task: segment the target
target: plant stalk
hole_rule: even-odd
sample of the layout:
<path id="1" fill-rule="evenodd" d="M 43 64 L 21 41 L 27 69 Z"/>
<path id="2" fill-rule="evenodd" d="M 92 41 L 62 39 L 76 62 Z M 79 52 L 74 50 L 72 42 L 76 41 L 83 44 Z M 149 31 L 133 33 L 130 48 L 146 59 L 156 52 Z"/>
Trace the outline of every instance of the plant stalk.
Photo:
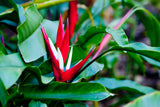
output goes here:
<path id="1" fill-rule="evenodd" d="M 34 4 L 38 7 L 36 8 L 40 10 L 41 9 L 50 7 L 56 5 L 71 1 L 75 1 L 73 0 L 49 0 L 51 1 L 41 2 L 42 3 L 34 2 L 32 4 L 31 0 L 30 2 L 25 2 L 27 3 L 22 4 L 23 8 L 25 8 L 25 9 L 29 7 L 29 6 Z M 14 10 L 14 8 L 10 8 L 12 9 L 9 9 L 1 13 L 0 12 L 0 16 L 7 14 L 9 14 L 13 12 Z"/>

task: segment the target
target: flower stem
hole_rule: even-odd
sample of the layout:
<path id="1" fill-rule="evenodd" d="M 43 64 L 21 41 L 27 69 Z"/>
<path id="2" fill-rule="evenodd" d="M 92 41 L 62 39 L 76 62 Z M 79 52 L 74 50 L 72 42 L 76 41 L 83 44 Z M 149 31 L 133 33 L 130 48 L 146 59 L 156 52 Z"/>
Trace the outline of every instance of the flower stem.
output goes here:
<path id="1" fill-rule="evenodd" d="M 78 8 L 80 8 L 85 9 L 88 14 L 89 17 L 92 25 L 93 27 L 95 25 L 94 22 L 92 14 L 90 10 L 87 6 L 78 4 Z"/>
<path id="2" fill-rule="evenodd" d="M 49 0 L 51 1 L 42 2 L 38 3 L 40 2 L 33 2 L 33 3 L 30 1 L 23 4 L 22 5 L 25 9 L 29 7 L 31 5 L 35 4 L 37 7 L 37 9 L 41 9 L 50 7 L 56 5 L 67 2 L 71 1 L 75 1 L 73 0 Z M 1 16 L 12 13 L 14 10 L 14 8 L 10 8 L 12 9 L 9 9 L 1 13 L 0 12 L 0 16 Z"/>

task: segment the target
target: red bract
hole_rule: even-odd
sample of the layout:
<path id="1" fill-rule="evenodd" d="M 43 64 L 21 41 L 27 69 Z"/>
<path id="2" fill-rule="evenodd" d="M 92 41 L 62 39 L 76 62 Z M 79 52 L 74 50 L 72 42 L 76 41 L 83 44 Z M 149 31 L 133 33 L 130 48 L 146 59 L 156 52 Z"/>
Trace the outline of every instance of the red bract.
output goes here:
<path id="1" fill-rule="evenodd" d="M 51 58 L 52 64 L 52 66 L 54 74 L 56 81 L 60 81 L 63 82 L 71 80 L 76 73 L 81 69 L 91 55 L 93 51 L 93 50 L 82 60 L 74 66 L 71 68 L 70 68 L 72 56 L 72 50 L 73 50 L 71 47 L 70 54 L 69 53 L 69 28 L 68 21 L 67 22 L 66 32 L 64 33 L 63 25 L 62 20 L 60 15 L 60 17 L 58 30 L 57 34 L 56 47 L 56 49 L 50 38 L 49 39 L 42 25 L 41 24 L 41 28 L 45 42 L 49 52 Z M 64 69 L 64 64 L 66 61 L 66 60 L 68 56 L 68 60 L 65 68 Z M 69 56 L 67 55 L 69 54 Z"/>
<path id="2" fill-rule="evenodd" d="M 69 19 L 70 31 L 69 29 L 70 33 L 70 36 L 72 39 L 73 35 L 75 26 L 77 22 L 78 17 L 77 8 L 77 0 L 73 1 L 70 1 L 69 4 Z"/>

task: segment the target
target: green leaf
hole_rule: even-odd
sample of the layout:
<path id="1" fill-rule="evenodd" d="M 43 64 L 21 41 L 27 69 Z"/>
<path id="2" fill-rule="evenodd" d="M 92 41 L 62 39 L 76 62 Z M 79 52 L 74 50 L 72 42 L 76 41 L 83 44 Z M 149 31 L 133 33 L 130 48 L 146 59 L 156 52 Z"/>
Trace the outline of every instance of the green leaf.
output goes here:
<path id="1" fill-rule="evenodd" d="M 143 56 L 141 56 L 144 60 L 153 65 L 160 68 L 160 62 L 147 57 Z"/>
<path id="2" fill-rule="evenodd" d="M 17 4 L 12 0 L 8 0 L 10 4 L 11 4 L 18 14 L 20 24 L 24 22 L 25 20 L 24 10 L 22 6 L 18 4 Z"/>
<path id="3" fill-rule="evenodd" d="M 154 46 L 159 47 L 160 45 L 160 41 L 159 43 L 160 39 L 160 24 L 158 20 L 147 10 L 143 8 L 137 8 L 134 10 L 136 13 L 136 14 L 140 20 L 143 24 L 146 30 L 147 34 L 147 35 L 149 38 L 151 42 L 151 46 Z"/>
<path id="4" fill-rule="evenodd" d="M 159 107 L 160 103 L 159 101 L 160 97 L 160 92 L 153 92 L 155 93 L 148 94 L 138 98 L 124 106 L 125 107 Z"/>
<path id="5" fill-rule="evenodd" d="M 99 28 L 95 26 L 91 27 L 86 31 L 87 32 L 83 35 L 79 36 L 78 41 L 76 44 L 81 45 L 81 47 L 85 48 L 94 44 L 94 45 L 98 45 L 101 41 L 102 40 L 105 33 L 106 33 L 104 28 Z"/>
<path id="6" fill-rule="evenodd" d="M 41 64 L 40 64 L 39 68 L 41 71 L 42 75 L 50 73 L 53 71 L 52 68 L 52 66 L 51 59 L 49 59 L 47 60 Z"/>
<path id="7" fill-rule="evenodd" d="M 74 102 L 70 103 L 64 103 L 64 107 L 88 107 L 85 103 L 79 102 Z"/>
<path id="8" fill-rule="evenodd" d="M 2 54 L 7 54 L 7 52 L 5 48 L 1 42 L 0 43 L 0 52 L 4 53 Z"/>
<path id="9" fill-rule="evenodd" d="M 106 32 L 110 33 L 112 37 L 113 37 L 117 44 L 121 46 L 129 44 L 128 39 L 125 33 L 122 29 L 115 30 L 111 28 L 106 28 Z M 139 66 L 142 72 L 144 73 L 145 72 L 145 68 L 142 60 L 140 56 L 134 53 L 128 52 L 127 51 L 127 55 L 131 57 Z"/>
<path id="10" fill-rule="evenodd" d="M 25 98 L 34 99 L 44 99 L 61 100 L 84 100 L 99 101 L 106 98 L 110 96 L 110 94 L 105 88 L 105 87 L 100 84 L 96 83 L 80 83 L 82 82 L 76 83 L 67 83 L 53 82 L 50 84 L 41 86 L 35 85 L 24 85 L 20 87 L 20 92 L 22 92 L 23 93 Z"/>
<path id="11" fill-rule="evenodd" d="M 18 43 L 20 51 L 25 62 L 29 62 L 34 61 L 43 56 L 46 54 L 46 49 L 45 44 L 41 30 L 40 25 L 41 22 L 42 24 L 45 29 L 47 34 L 51 39 L 55 44 L 56 39 L 58 24 L 58 22 L 57 21 L 53 22 L 48 20 L 43 20 L 42 16 L 39 13 L 34 5 L 30 7 L 25 11 L 25 13 L 26 21 L 18 27 L 18 37 L 19 43 Z"/>
<path id="12" fill-rule="evenodd" d="M 84 53 L 86 52 L 82 49 L 82 47 L 78 45 L 74 45 L 73 48 L 72 60 L 72 64 L 75 63 L 77 63 L 81 60 L 86 57 L 88 53 Z"/>
<path id="13" fill-rule="evenodd" d="M 145 66 L 144 66 L 142 58 L 141 59 L 140 55 L 130 52 L 127 52 L 127 55 L 133 60 L 137 63 L 142 73 L 145 73 Z"/>
<path id="14" fill-rule="evenodd" d="M 26 67 L 23 62 L 19 54 L 20 53 L 14 53 L 16 54 L 6 55 L 0 54 L 0 78 L 3 82 L 4 84 L 6 89 L 7 89 L 13 85 L 18 79 L 20 76 L 22 72 L 25 68 Z"/>
<path id="15" fill-rule="evenodd" d="M 123 29 L 114 30 L 114 29 L 108 27 L 107 29 L 106 27 L 106 32 L 110 34 L 111 34 L 111 35 L 117 43 L 118 45 L 122 46 L 128 44 L 128 39 L 124 31 L 123 30 Z"/>
<path id="16" fill-rule="evenodd" d="M 103 69 L 104 65 L 102 64 L 100 64 L 96 62 L 93 63 L 88 67 L 81 73 L 80 74 L 74 81 L 78 80 L 83 78 L 86 79 L 94 75 L 98 72 Z"/>
<path id="17" fill-rule="evenodd" d="M 31 66 L 27 67 L 24 71 L 24 72 L 31 73 L 32 76 L 33 74 L 35 78 L 36 76 L 37 81 L 38 79 L 39 84 L 46 84 L 52 81 L 54 79 L 53 75 L 52 77 L 48 77 L 44 76 L 41 74 L 41 70 L 37 67 L 34 67 Z M 27 76 L 28 76 L 28 75 L 27 74 Z"/>
<path id="18" fill-rule="evenodd" d="M 157 61 L 160 61 L 160 59 L 157 58 L 160 57 L 160 48 L 156 47 L 151 47 L 146 45 L 142 43 L 132 43 L 127 45 L 121 46 L 114 46 L 103 53 L 103 54 L 110 51 L 114 51 L 117 50 L 122 51 L 126 51 L 135 53 L 148 57 L 153 59 Z"/>
<path id="19" fill-rule="evenodd" d="M 39 101 L 35 101 L 33 100 L 29 103 L 29 107 L 47 107 L 47 104 L 43 103 Z"/>
<path id="20" fill-rule="evenodd" d="M 1 89 L 0 94 L 0 100 L 2 107 L 6 107 L 5 106 L 7 103 L 8 95 L 5 87 L 0 77 L 0 91 Z"/>
<path id="21" fill-rule="evenodd" d="M 105 86 L 107 89 L 112 90 L 123 90 L 136 92 L 144 94 L 149 94 L 147 93 L 155 92 L 156 90 L 152 88 L 144 86 L 141 85 L 133 81 L 129 80 L 119 80 L 112 78 L 100 78 L 100 79 L 93 81 L 90 82 L 99 83 Z"/>

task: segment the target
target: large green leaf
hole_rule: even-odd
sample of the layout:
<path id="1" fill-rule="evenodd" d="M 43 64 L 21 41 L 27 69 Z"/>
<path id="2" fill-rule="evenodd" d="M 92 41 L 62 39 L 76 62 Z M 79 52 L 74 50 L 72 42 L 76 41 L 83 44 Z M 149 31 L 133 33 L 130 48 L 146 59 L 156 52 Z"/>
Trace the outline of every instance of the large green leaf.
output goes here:
<path id="1" fill-rule="evenodd" d="M 94 59 L 84 66 L 82 70 L 81 71 L 85 69 L 89 66 L 96 60 L 101 57 L 112 51 L 125 51 L 134 53 L 139 54 L 144 56 L 155 60 L 156 61 L 160 62 L 160 59 L 157 58 L 160 57 L 160 48 L 158 47 L 151 47 L 146 45 L 142 43 L 131 43 L 131 44 L 120 46 L 114 46 L 107 50 L 102 53 Z"/>
<path id="2" fill-rule="evenodd" d="M 39 66 L 40 71 L 41 70 L 42 75 L 50 73 L 53 71 L 52 68 L 52 66 L 51 59 L 49 59 L 47 60 L 41 64 Z"/>
<path id="3" fill-rule="evenodd" d="M 80 46 L 84 48 L 90 46 L 94 44 L 94 45 L 98 45 L 101 41 L 102 40 L 104 35 L 106 32 L 104 28 L 99 28 L 95 26 L 91 27 L 86 31 L 87 32 L 83 35 L 80 35 L 78 39 L 78 42 L 75 44 L 82 45 Z"/>
<path id="4" fill-rule="evenodd" d="M 27 81 L 28 78 L 30 79 L 28 81 L 31 81 L 33 79 L 29 78 L 29 76 L 37 77 L 36 78 L 38 82 L 38 83 L 42 85 L 42 84 L 46 84 L 52 81 L 54 79 L 53 75 L 52 77 L 43 76 L 40 69 L 37 67 L 30 66 L 28 67 L 24 70 L 25 75 L 24 73 L 25 77 L 24 76 L 22 81 L 24 81 L 22 82 Z"/>
<path id="5" fill-rule="evenodd" d="M 160 62 L 147 57 L 143 56 L 141 56 L 144 60 L 153 65 L 160 68 Z"/>
<path id="6" fill-rule="evenodd" d="M 111 51 L 124 51 L 122 52 L 126 51 L 129 56 L 131 56 L 131 58 L 133 58 L 137 63 L 138 64 L 143 66 L 140 66 L 141 69 L 144 73 L 144 68 L 143 63 L 141 59 L 138 55 L 135 54 L 137 54 L 153 59 L 156 61 L 160 62 L 160 59 L 157 59 L 157 57 L 160 57 L 160 48 L 156 47 L 151 47 L 146 45 L 142 43 L 132 43 L 130 44 L 129 44 L 121 46 L 114 46 L 111 48 L 102 53 L 99 57 L 96 58 L 98 58 L 103 55 Z M 93 61 L 89 63 L 90 65 Z"/>
<path id="7" fill-rule="evenodd" d="M 159 107 L 160 103 L 159 101 L 160 97 L 160 92 L 153 92 L 155 93 L 148 94 L 138 98 L 124 106 L 125 107 Z"/>
<path id="8" fill-rule="evenodd" d="M 128 39 L 125 33 L 122 29 L 115 30 L 111 28 L 106 28 L 106 32 L 111 34 L 111 35 L 119 46 L 128 45 L 129 44 Z M 140 56 L 134 53 L 128 52 L 125 53 L 132 58 L 139 66 L 142 72 L 145 72 L 145 68 L 142 60 Z"/>
<path id="9" fill-rule="evenodd" d="M 54 82 L 48 85 L 44 85 L 40 86 L 36 85 L 24 85 L 20 87 L 20 92 L 22 92 L 23 93 L 25 98 L 34 99 L 45 99 L 62 100 L 87 100 L 98 101 L 106 98 L 110 96 L 110 94 L 105 88 L 103 85 L 96 83 L 66 83 Z"/>
<path id="10" fill-rule="evenodd" d="M 1 89 L 0 94 L 0 100 L 2 107 L 6 107 L 5 106 L 7 102 L 8 95 L 5 87 L 0 77 L 0 91 Z"/>
<path id="11" fill-rule="evenodd" d="M 112 35 L 112 36 L 117 43 L 117 44 L 121 46 L 125 45 L 129 43 L 128 40 L 128 39 L 123 29 L 114 30 L 114 29 L 108 27 L 107 29 L 106 27 L 106 32 Z"/>
<path id="12" fill-rule="evenodd" d="M 0 43 L 0 52 L 4 53 L 2 54 L 7 54 L 7 52 L 5 48 L 1 42 Z"/>
<path id="13" fill-rule="evenodd" d="M 79 74 L 78 77 L 74 80 L 78 80 L 82 78 L 86 79 L 94 75 L 98 72 L 103 69 L 104 65 L 102 64 L 100 64 L 96 62 L 93 63 L 88 67 L 81 73 L 80 72 L 80 76 Z"/>
<path id="14" fill-rule="evenodd" d="M 47 20 L 43 20 L 42 16 L 39 13 L 34 5 L 30 7 L 25 11 L 25 15 L 26 19 L 24 23 L 19 26 L 18 27 L 18 37 L 19 43 L 18 43 L 20 51 L 25 62 L 29 62 L 34 61 L 39 58 L 45 55 L 46 53 L 45 43 L 43 37 L 40 27 L 40 24 L 41 22 L 46 31 L 48 36 L 49 36 L 54 43 L 55 43 L 56 39 L 57 30 L 58 26 L 58 21 L 54 22 Z"/>
<path id="15" fill-rule="evenodd" d="M 159 47 L 160 45 L 160 41 L 159 43 L 160 39 L 160 24 L 158 20 L 147 10 L 143 8 L 137 8 L 134 10 L 136 13 L 136 14 L 140 20 L 143 24 L 146 30 L 147 34 L 147 35 L 149 38 L 151 42 L 151 46 L 155 46 Z"/>
<path id="16" fill-rule="evenodd" d="M 135 53 L 148 57 L 153 59 L 157 61 L 160 61 L 160 59 L 157 58 L 160 57 L 160 48 L 158 47 L 151 47 L 146 45 L 142 43 L 132 43 L 127 45 L 121 46 L 113 46 L 113 47 L 109 49 L 105 52 L 104 53 L 111 51 L 119 50 L 120 51 L 126 51 Z"/>
<path id="17" fill-rule="evenodd" d="M 13 85 L 18 79 L 20 76 L 22 72 L 25 68 L 26 67 L 23 62 L 19 54 L 20 53 L 17 53 L 9 55 L 0 54 L 0 77 L 4 84 L 6 89 L 7 89 Z"/>
<path id="18" fill-rule="evenodd" d="M 154 89 L 149 87 L 143 86 L 133 81 L 129 80 L 119 80 L 112 78 L 101 78 L 99 79 L 91 82 L 98 83 L 100 83 L 106 87 L 107 89 L 112 90 L 125 90 L 129 91 L 138 92 L 144 94 L 146 94 L 157 91 L 155 90 Z"/>
<path id="19" fill-rule="evenodd" d="M 147 34 L 147 35 L 149 38 L 151 42 L 151 46 L 158 46 L 156 47 L 160 46 L 160 24 L 158 20 L 146 9 L 141 7 L 139 7 L 135 6 L 137 5 L 137 1 L 136 3 L 132 3 L 134 2 L 130 0 L 127 0 L 123 1 L 117 1 L 112 4 L 112 5 L 117 4 L 118 4 L 119 7 L 119 4 L 125 5 L 131 8 L 133 7 L 137 7 L 138 8 L 133 9 L 133 11 L 129 14 L 128 18 L 124 19 L 127 20 L 134 12 L 136 15 L 140 20 L 144 26 L 146 30 Z"/>
<path id="20" fill-rule="evenodd" d="M 18 4 L 17 4 L 12 0 L 8 0 L 9 2 L 13 7 L 16 11 L 18 15 L 20 24 L 24 22 L 25 20 L 24 10 L 22 6 Z"/>

